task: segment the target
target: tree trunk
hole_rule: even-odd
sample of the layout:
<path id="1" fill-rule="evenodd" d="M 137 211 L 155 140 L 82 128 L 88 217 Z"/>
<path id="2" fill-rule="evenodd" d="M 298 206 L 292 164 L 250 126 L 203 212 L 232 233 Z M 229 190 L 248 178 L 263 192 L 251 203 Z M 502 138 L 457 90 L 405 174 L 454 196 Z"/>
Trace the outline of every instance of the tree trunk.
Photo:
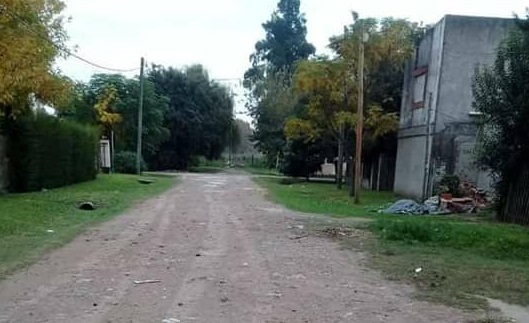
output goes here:
<path id="1" fill-rule="evenodd" d="M 343 126 L 340 126 L 340 131 L 338 143 L 338 153 L 337 168 L 336 166 L 337 172 L 336 176 L 337 182 L 337 189 L 341 190 L 342 189 L 343 177 L 343 166 L 344 144 L 344 135 Z"/>
<path id="2" fill-rule="evenodd" d="M 349 193 L 350 197 L 354 197 L 355 195 L 355 189 L 354 185 L 355 183 L 354 164 L 354 158 L 351 158 L 347 165 L 348 166 L 349 188 Z"/>

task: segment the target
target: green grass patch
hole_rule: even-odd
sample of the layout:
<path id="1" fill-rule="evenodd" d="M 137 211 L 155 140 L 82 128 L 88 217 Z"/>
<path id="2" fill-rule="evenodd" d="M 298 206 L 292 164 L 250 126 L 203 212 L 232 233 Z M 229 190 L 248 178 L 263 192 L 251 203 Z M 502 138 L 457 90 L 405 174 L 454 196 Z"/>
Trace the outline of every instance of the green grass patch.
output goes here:
<path id="1" fill-rule="evenodd" d="M 296 181 L 286 182 L 282 179 L 270 178 L 255 178 L 254 181 L 268 190 L 270 198 L 275 202 L 284 205 L 293 210 L 310 213 L 324 214 L 339 217 L 364 217 L 377 214 L 376 212 L 383 206 L 398 199 L 393 193 L 389 192 L 362 191 L 360 205 L 356 205 L 353 200 L 348 194 L 346 186 L 341 190 L 337 190 L 334 183 L 309 182 L 300 182 Z"/>
<path id="2" fill-rule="evenodd" d="M 362 224 L 360 228 L 368 230 L 375 234 L 360 243 L 356 238 L 347 239 L 344 245 L 356 249 L 360 248 L 370 250 L 369 265 L 379 270 L 389 279 L 413 284 L 417 289 L 417 296 L 422 299 L 465 309 L 485 309 L 488 305 L 483 297 L 498 299 L 511 304 L 529 305 L 529 229 L 505 224 L 479 222 L 477 223 L 459 221 L 455 218 L 447 221 L 438 218 L 418 217 L 404 218 L 381 218 Z M 421 267 L 420 273 L 415 271 Z"/>
<path id="3" fill-rule="evenodd" d="M 512 304 L 529 305 L 529 262 L 525 260 L 491 258 L 472 251 L 420 243 L 410 244 L 397 241 L 379 240 L 374 242 L 370 248 L 371 253 L 370 262 L 371 266 L 382 271 L 390 279 L 410 283 L 416 286 L 419 298 L 461 308 L 470 309 L 487 308 L 486 301 L 478 296 L 502 300 Z M 414 272 L 418 268 L 422 268 L 421 273 Z"/>
<path id="4" fill-rule="evenodd" d="M 253 175 L 275 176 L 282 176 L 282 174 L 276 170 L 274 169 L 265 168 L 255 167 L 249 167 L 250 166 L 242 168 L 245 171 Z"/>
<path id="5" fill-rule="evenodd" d="M 371 228 L 384 240 L 403 242 L 409 245 L 418 244 L 462 250 L 478 255 L 494 259 L 507 260 L 511 259 L 529 261 L 529 230 L 521 227 L 508 225 L 487 223 L 475 224 L 455 222 L 440 221 L 436 219 L 422 218 L 404 218 L 402 219 L 379 219 L 371 223 Z"/>
<path id="6" fill-rule="evenodd" d="M 154 178 L 155 182 L 149 185 L 144 185 L 137 182 L 138 177 L 130 175 L 100 175 L 96 180 L 48 191 L 0 196 L 0 279 L 16 270 L 37 260 L 44 252 L 63 245 L 71 240 L 90 225 L 107 220 L 129 208 L 140 201 L 169 189 L 174 184 L 175 178 L 158 176 Z M 96 211 L 85 211 L 77 209 L 78 202 L 91 201 L 97 205 Z"/>

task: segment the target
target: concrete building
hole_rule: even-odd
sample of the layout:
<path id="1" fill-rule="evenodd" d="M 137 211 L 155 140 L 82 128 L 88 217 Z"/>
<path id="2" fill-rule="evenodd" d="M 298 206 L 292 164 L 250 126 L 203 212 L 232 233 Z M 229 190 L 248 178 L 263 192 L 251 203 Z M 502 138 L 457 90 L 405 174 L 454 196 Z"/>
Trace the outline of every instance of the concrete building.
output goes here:
<path id="1" fill-rule="evenodd" d="M 490 180 L 487 174 L 477 170 L 474 164 L 474 149 L 477 131 L 473 118 L 472 107 L 473 98 L 472 85 L 477 65 L 489 65 L 494 62 L 497 48 L 513 26 L 515 20 L 509 19 L 460 16 L 447 15 L 428 32 L 417 47 L 415 55 L 407 64 L 404 81 L 403 98 L 401 110 L 394 191 L 405 196 L 417 198 L 425 198 L 434 194 L 435 183 L 445 174 L 454 174 L 483 188 L 490 188 Z"/>

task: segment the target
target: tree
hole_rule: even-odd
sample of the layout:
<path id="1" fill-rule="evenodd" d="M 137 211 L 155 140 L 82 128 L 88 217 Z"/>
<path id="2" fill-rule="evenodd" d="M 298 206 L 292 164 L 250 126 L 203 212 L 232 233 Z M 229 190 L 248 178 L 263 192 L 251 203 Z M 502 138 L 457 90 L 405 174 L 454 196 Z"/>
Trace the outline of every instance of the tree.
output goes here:
<path id="1" fill-rule="evenodd" d="M 257 42 L 255 46 L 255 52 L 251 57 L 253 66 L 258 66 L 264 63 L 276 70 L 290 70 L 296 62 L 307 58 L 311 55 L 315 53 L 315 47 L 306 41 L 307 30 L 305 17 L 300 11 L 300 0 L 280 0 L 278 4 L 277 9 L 272 15 L 271 19 L 262 25 L 266 33 L 265 39 Z"/>
<path id="2" fill-rule="evenodd" d="M 283 132 L 283 128 L 287 118 L 291 116 L 297 104 L 297 96 L 292 92 L 291 77 L 296 63 L 307 58 L 315 53 L 315 47 L 306 40 L 307 30 L 305 17 L 300 11 L 300 0 L 280 0 L 276 10 L 272 15 L 271 19 L 262 25 L 266 34 L 265 39 L 258 41 L 255 46 L 255 51 L 250 58 L 252 66 L 244 75 L 244 85 L 248 92 L 248 108 L 251 115 L 255 120 L 255 134 L 254 139 L 257 144 L 257 148 L 266 155 L 270 165 L 277 164 L 286 144 Z"/>
<path id="3" fill-rule="evenodd" d="M 65 100 L 65 96 L 68 92 L 69 82 L 54 69 L 53 64 L 56 57 L 65 54 L 61 49 L 65 47 L 66 33 L 63 26 L 63 17 L 60 15 L 65 6 L 61 0 L 42 0 L 38 1 L 26 0 L 3 0 L 0 6 L 0 25 L 2 29 L 0 36 L 0 95 L 0 115 L 8 116 L 26 111 L 30 103 L 30 95 L 45 103 L 55 105 L 61 104 Z"/>
<path id="4" fill-rule="evenodd" d="M 480 121 L 481 127 L 477 161 L 483 168 L 491 171 L 496 183 L 496 189 L 498 197 L 497 210 L 499 219 L 508 222 L 514 222 L 525 225 L 529 225 L 529 215 L 526 205 L 529 194 L 526 181 L 529 173 L 526 163 L 529 158 L 529 133 L 527 129 L 527 122 L 529 118 L 529 94 L 528 90 L 529 70 L 529 20 L 518 20 L 517 29 L 512 31 L 509 36 L 500 46 L 495 63 L 490 67 L 482 67 L 477 69 L 473 87 L 474 99 L 474 108 L 481 113 Z"/>
<path id="5" fill-rule="evenodd" d="M 284 133 L 284 127 L 288 119 L 294 115 L 297 107 L 299 109 L 299 98 L 292 87 L 290 77 L 283 72 L 277 72 L 267 78 L 263 85 L 266 89 L 260 99 L 260 101 L 256 107 L 250 110 L 250 114 L 254 118 L 255 124 L 255 130 L 252 138 L 255 142 L 256 148 L 266 156 L 268 166 L 279 168 L 279 161 L 283 154 L 286 143 L 286 139 Z"/>
<path id="6" fill-rule="evenodd" d="M 344 34 L 331 37 L 329 47 L 334 50 L 340 60 L 347 62 L 347 67 L 350 72 L 350 78 L 353 86 L 356 87 L 356 72 L 358 68 L 358 60 L 360 35 L 365 32 L 369 35 L 369 39 L 365 45 L 364 90 L 364 105 L 367 109 L 365 124 L 367 128 L 364 134 L 364 160 L 374 159 L 381 153 L 392 155 L 396 154 L 397 140 L 395 129 L 397 128 L 397 115 L 400 110 L 405 63 L 413 53 L 417 39 L 421 38 L 427 27 L 403 19 L 385 18 L 380 20 L 372 18 L 360 19 L 354 16 L 353 23 L 345 29 Z M 347 96 L 356 103 L 355 91 Z"/>
<path id="7" fill-rule="evenodd" d="M 187 169 L 193 157 L 203 156 L 209 159 L 218 159 L 229 143 L 233 120 L 233 109 L 234 105 L 232 95 L 229 89 L 210 80 L 206 71 L 201 65 L 195 65 L 182 70 L 154 66 L 150 72 L 148 78 L 155 86 L 156 92 L 167 97 L 169 101 L 169 110 L 165 117 L 164 124 L 170 131 L 170 137 L 162 145 L 159 153 L 147 162 L 151 163 L 155 169 Z"/>
<path id="8" fill-rule="evenodd" d="M 102 119 L 108 119 L 102 113 L 101 108 L 113 118 L 118 117 L 121 122 L 111 122 L 116 137 L 115 144 L 116 152 L 125 151 L 132 152 L 136 151 L 137 137 L 137 126 L 139 91 L 139 82 L 137 78 L 130 79 L 118 74 L 94 74 L 88 84 L 77 83 L 68 108 L 59 111 L 59 116 L 75 120 L 82 123 L 95 124 L 101 123 Z M 168 110 L 168 98 L 155 92 L 154 84 L 146 79 L 144 85 L 143 143 L 143 154 L 145 158 L 150 158 L 156 154 L 161 143 L 169 137 L 169 131 L 163 124 L 164 117 Z"/>
<path id="9" fill-rule="evenodd" d="M 357 98 L 355 94 L 356 83 L 351 82 L 351 75 L 348 62 L 339 58 L 332 60 L 325 58 L 306 61 L 299 64 L 295 76 L 295 87 L 299 94 L 307 96 L 308 100 L 308 114 L 290 119 L 285 128 L 286 138 L 298 139 L 304 137 L 309 142 L 314 142 L 318 139 L 331 137 L 333 142 L 337 142 L 338 153 L 337 187 L 341 188 L 343 169 L 342 171 L 346 133 L 350 133 L 351 138 L 356 121 Z M 367 109 L 365 120 L 365 138 L 370 141 L 393 131 L 397 128 L 398 119 L 396 113 L 385 113 L 379 106 L 372 106 Z"/>

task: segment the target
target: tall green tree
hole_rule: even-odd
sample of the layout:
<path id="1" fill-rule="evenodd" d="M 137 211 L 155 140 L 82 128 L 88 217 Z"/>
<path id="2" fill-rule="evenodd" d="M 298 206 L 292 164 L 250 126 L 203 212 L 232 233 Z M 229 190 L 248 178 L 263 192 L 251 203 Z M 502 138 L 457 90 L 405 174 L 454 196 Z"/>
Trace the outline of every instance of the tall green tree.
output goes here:
<path id="1" fill-rule="evenodd" d="M 306 41 L 307 30 L 305 17 L 300 11 L 300 0 L 280 0 L 277 6 L 277 10 L 273 13 L 271 19 L 262 25 L 266 33 L 265 39 L 257 42 L 255 46 L 255 52 L 251 57 L 253 66 L 257 66 L 264 64 L 271 66 L 274 70 L 290 70 L 297 61 L 305 59 L 315 53 L 315 47 Z"/>
<path id="2" fill-rule="evenodd" d="M 483 168 L 491 171 L 496 183 L 496 189 L 498 196 L 497 210 L 499 220 L 529 225 L 529 214 L 527 210 L 527 198 L 529 191 L 524 180 L 529 175 L 529 169 L 526 165 L 529 158 L 529 133 L 526 128 L 529 116 L 529 20 L 519 20 L 517 26 L 499 48 L 496 60 L 492 66 L 477 68 L 473 90 L 475 100 L 474 108 L 481 113 L 481 135 L 478 144 L 478 162 Z M 518 212 L 509 212 L 510 207 L 518 210 Z M 526 198 L 514 198 L 524 194 Z M 522 207 L 516 208 L 517 204 Z"/>
<path id="3" fill-rule="evenodd" d="M 254 119 L 256 129 L 254 139 L 257 143 L 258 149 L 266 155 L 271 164 L 277 164 L 278 157 L 282 155 L 286 142 L 282 130 L 287 118 L 291 116 L 297 104 L 297 98 L 293 93 L 291 79 L 296 63 L 309 57 L 315 53 L 315 47 L 306 40 L 307 30 L 305 17 L 300 11 L 300 0 L 280 0 L 270 20 L 262 25 L 266 34 L 265 39 L 258 41 L 255 46 L 255 51 L 250 58 L 252 66 L 244 75 L 244 85 L 248 92 L 248 107 L 251 115 Z"/>
<path id="4" fill-rule="evenodd" d="M 170 136 L 162 145 L 159 153 L 152 159 L 147 161 L 157 169 L 187 169 L 195 156 L 203 156 L 209 159 L 219 158 L 224 150 L 228 146 L 230 138 L 230 131 L 233 125 L 233 112 L 234 104 L 232 95 L 229 89 L 210 80 L 206 70 L 200 64 L 181 70 L 156 66 L 149 72 L 149 79 L 154 83 L 156 92 L 165 95 L 169 100 L 169 110 L 164 119 L 164 126 L 170 130 Z"/>

